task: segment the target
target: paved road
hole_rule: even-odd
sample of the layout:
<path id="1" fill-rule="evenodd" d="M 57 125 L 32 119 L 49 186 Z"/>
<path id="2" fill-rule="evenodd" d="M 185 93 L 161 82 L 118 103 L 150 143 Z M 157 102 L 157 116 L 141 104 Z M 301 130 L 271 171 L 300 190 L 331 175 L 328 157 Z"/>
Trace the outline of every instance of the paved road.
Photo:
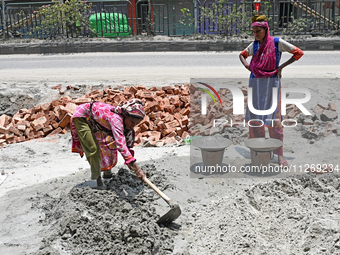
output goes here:
<path id="1" fill-rule="evenodd" d="M 223 78 L 229 77 L 234 78 L 247 77 L 250 73 L 242 67 L 238 58 L 239 52 L 230 52 L 226 53 L 212 52 L 177 52 L 151 53 L 95 53 L 73 54 L 45 55 L 0 55 L 0 82 L 10 82 L 23 83 L 27 82 L 80 83 L 110 83 L 133 84 L 143 84 L 147 85 L 152 84 L 184 83 L 189 81 L 190 77 Z M 340 55 L 337 51 L 331 52 L 321 52 L 309 51 L 297 62 L 286 68 L 283 72 L 284 77 L 318 78 L 327 77 L 340 77 Z M 291 55 L 285 52 L 281 62 L 287 60 Z"/>

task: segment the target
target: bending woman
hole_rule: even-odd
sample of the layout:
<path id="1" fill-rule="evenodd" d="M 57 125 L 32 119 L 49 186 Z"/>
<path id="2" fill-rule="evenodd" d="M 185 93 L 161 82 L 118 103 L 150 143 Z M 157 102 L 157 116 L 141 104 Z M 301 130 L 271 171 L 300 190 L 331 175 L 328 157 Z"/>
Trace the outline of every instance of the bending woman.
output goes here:
<path id="1" fill-rule="evenodd" d="M 275 87 L 278 89 L 277 107 L 273 113 L 268 115 L 257 115 L 249 111 L 248 106 L 246 112 L 246 121 L 253 120 L 261 120 L 262 122 L 251 121 L 251 125 L 256 127 L 249 127 L 249 138 L 254 138 L 265 137 L 265 132 L 264 127 L 267 127 L 271 138 L 275 138 L 283 141 L 283 128 L 281 123 L 282 119 L 281 112 L 281 84 L 280 80 L 283 68 L 299 59 L 303 56 L 303 52 L 298 48 L 280 38 L 270 36 L 269 28 L 266 16 L 260 15 L 252 18 L 252 28 L 255 39 L 246 49 L 241 52 L 239 56 L 242 63 L 251 73 L 248 86 L 252 88 L 253 94 L 252 98 L 254 107 L 258 110 L 266 110 L 270 109 L 273 101 L 272 94 L 272 88 Z M 273 152 L 278 155 L 279 164 L 282 166 L 288 166 L 287 162 L 284 158 L 283 153 L 283 146 Z M 281 65 L 279 64 L 282 52 L 288 52 L 294 55 L 290 59 Z M 250 56 L 253 56 L 249 65 L 245 58 Z M 275 119 L 275 121 L 270 120 Z"/>
<path id="2" fill-rule="evenodd" d="M 137 176 L 144 181 L 145 174 L 137 164 L 132 148 L 134 144 L 135 136 L 134 127 L 142 121 L 145 115 L 141 100 L 137 99 L 133 99 L 124 103 L 120 106 L 115 107 L 101 102 L 95 102 L 83 104 L 77 107 L 71 120 L 72 148 L 72 152 L 79 153 L 83 158 L 84 152 L 91 167 L 91 179 L 97 180 L 98 189 L 105 189 L 101 176 L 101 171 L 104 171 L 104 177 L 111 177 L 111 170 L 117 163 L 117 152 L 119 151 L 123 157 L 127 166 L 136 172 Z"/>

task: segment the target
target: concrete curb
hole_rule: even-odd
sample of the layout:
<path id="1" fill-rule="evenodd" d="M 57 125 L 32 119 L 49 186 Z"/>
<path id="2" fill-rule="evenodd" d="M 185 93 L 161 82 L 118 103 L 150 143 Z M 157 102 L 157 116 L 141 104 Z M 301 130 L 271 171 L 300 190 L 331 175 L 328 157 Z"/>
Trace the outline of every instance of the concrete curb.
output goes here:
<path id="1" fill-rule="evenodd" d="M 101 52 L 153 52 L 176 51 L 184 51 L 188 52 L 193 51 L 241 51 L 247 47 L 253 40 L 243 40 L 225 41 L 221 40 L 213 41 L 204 40 L 200 41 L 104 41 L 68 42 L 53 42 L 31 43 L 16 43 L 0 44 L 0 55 L 19 54 L 47 54 L 70 53 Z M 329 38 L 325 39 L 311 38 L 306 39 L 300 39 L 286 40 L 303 50 L 311 51 L 315 50 L 319 51 L 326 50 L 324 51 L 340 50 L 340 38 Z"/>

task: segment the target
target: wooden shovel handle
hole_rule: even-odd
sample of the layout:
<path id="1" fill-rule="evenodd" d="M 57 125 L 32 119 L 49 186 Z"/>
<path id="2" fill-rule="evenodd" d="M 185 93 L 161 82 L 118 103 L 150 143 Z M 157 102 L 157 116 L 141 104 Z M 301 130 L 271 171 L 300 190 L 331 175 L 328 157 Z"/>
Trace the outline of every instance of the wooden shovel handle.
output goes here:
<path id="1" fill-rule="evenodd" d="M 145 178 L 145 182 L 155 191 L 170 205 L 172 202 L 172 200 L 168 197 L 160 190 L 148 179 L 147 178 L 146 176 Z"/>

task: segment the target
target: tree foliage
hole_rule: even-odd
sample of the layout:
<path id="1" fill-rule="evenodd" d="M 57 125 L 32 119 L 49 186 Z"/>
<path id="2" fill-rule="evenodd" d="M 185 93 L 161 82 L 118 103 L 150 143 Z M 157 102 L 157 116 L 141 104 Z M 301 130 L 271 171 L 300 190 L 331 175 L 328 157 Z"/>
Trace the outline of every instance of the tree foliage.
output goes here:
<path id="1" fill-rule="evenodd" d="M 85 29 L 89 28 L 89 17 L 91 12 L 92 4 L 82 0 L 66 0 L 65 3 L 54 1 L 54 4 L 41 6 L 35 14 L 39 16 L 41 21 L 40 25 L 35 28 L 41 35 L 43 37 L 47 36 L 51 38 L 55 38 L 58 34 L 65 34 L 69 37 L 76 37 Z"/>

